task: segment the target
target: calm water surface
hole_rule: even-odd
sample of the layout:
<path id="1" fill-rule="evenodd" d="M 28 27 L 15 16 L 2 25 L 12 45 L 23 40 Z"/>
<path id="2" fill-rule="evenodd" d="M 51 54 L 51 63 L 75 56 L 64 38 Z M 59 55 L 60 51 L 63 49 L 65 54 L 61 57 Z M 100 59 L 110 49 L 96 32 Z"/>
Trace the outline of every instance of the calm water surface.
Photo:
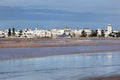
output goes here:
<path id="1" fill-rule="evenodd" d="M 81 79 L 85 80 L 84 78 L 90 77 L 101 76 L 119 75 L 120 75 L 120 52 L 116 52 L 112 53 L 113 52 L 109 53 L 84 54 L 71 55 L 53 56 L 41 58 L 36 58 L 20 60 L 0 61 L 0 80 L 83 80 Z"/>
<path id="2" fill-rule="evenodd" d="M 62 47 L 49 47 L 33 48 L 6 48 L 0 49 L 0 60 L 7 60 L 5 59 L 9 60 L 15 58 L 13 59 L 17 58 L 17 59 L 21 58 L 25 58 L 38 57 L 42 57 L 54 55 L 58 55 L 71 54 L 77 54 L 91 52 L 106 51 L 106 50 L 108 51 L 112 51 L 112 50 L 116 51 L 120 51 L 120 45 L 111 45 L 113 46 L 105 45 L 104 46 L 102 45 L 98 46 L 88 46 L 90 47 L 86 46 L 78 46 Z"/>

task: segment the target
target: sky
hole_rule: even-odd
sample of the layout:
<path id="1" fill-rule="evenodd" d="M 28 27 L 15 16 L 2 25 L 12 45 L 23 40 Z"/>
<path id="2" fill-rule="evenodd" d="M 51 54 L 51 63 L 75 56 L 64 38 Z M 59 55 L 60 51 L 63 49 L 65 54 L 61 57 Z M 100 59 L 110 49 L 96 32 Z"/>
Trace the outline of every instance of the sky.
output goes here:
<path id="1" fill-rule="evenodd" d="M 44 29 L 59 28 L 63 28 L 68 27 L 73 29 L 77 29 L 86 28 L 95 29 L 99 28 L 102 29 L 106 29 L 107 25 L 107 24 L 111 23 L 113 25 L 113 29 L 120 30 L 120 4 L 119 6 L 120 0 L 0 0 L 0 29 L 6 29 L 16 27 L 14 28 L 21 29 L 29 28 L 33 29 L 36 27 L 39 29 Z"/>

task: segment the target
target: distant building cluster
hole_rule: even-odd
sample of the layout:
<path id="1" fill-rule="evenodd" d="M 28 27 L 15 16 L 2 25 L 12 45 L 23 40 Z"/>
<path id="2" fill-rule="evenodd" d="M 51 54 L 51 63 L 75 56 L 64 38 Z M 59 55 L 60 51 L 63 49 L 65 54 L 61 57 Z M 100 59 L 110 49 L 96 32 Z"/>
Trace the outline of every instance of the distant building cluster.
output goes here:
<path id="1" fill-rule="evenodd" d="M 17 30 L 14 28 L 6 30 L 0 30 L 0 38 L 73 38 L 88 37 L 120 37 L 120 31 L 113 31 L 112 26 L 112 24 L 108 24 L 107 29 L 107 30 L 100 29 L 96 30 L 92 30 L 88 28 L 81 29 L 77 30 L 73 30 L 69 28 L 62 29 L 58 29 L 44 30 L 40 30 L 36 28 L 35 30 L 28 29 L 22 30 Z"/>

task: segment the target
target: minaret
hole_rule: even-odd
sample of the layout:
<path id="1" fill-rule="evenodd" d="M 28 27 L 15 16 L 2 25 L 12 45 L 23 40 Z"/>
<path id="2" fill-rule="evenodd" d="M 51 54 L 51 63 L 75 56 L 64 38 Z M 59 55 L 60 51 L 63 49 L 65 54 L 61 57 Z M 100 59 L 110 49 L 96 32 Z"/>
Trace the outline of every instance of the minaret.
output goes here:
<path id="1" fill-rule="evenodd" d="M 112 33 L 112 24 L 108 24 L 107 29 L 108 34 Z"/>

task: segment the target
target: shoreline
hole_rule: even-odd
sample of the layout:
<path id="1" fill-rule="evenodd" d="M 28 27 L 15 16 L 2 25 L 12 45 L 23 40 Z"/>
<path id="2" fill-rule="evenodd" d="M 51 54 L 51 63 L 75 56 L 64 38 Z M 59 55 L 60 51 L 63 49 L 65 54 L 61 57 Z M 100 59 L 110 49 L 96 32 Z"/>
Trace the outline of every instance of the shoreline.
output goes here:
<path id="1" fill-rule="evenodd" d="M 1 38 L 0 41 L 0 48 L 27 48 L 42 47 L 60 47 L 75 46 L 94 46 L 107 45 L 111 46 L 112 45 L 120 45 L 120 43 L 119 39 L 120 40 L 119 38 L 115 39 L 106 39 L 102 38 L 104 39 L 98 38 L 94 39 L 94 38 L 89 39 L 85 38 L 81 39 L 82 38 L 78 39 L 71 39 L 67 38 L 66 40 L 66 38 L 58 39 L 45 39 L 47 38 L 43 39 L 31 38 Z M 104 40 L 109 40 L 109 42 L 94 42 L 97 41 L 106 41 Z M 119 42 L 113 42 L 111 41 L 115 40 L 119 41 Z"/>
<path id="2" fill-rule="evenodd" d="M 72 55 L 70 56 L 75 55 L 84 54 L 88 55 L 93 54 L 99 54 L 103 53 L 107 52 L 105 53 L 114 52 L 120 52 L 120 50 L 116 50 L 118 51 L 114 50 L 116 51 L 111 50 L 113 51 L 101 51 L 89 52 L 85 52 L 72 54 L 55 54 L 42 56 L 37 56 L 27 57 L 29 56 L 25 57 L 27 56 L 21 58 L 15 57 L 17 58 L 12 58 L 12 57 L 9 59 L 0 59 L 0 62 L 6 61 L 10 61 L 21 60 L 31 59 L 38 58 L 44 58 L 51 57 L 55 56 L 53 57 L 58 56 L 63 56 Z"/>

